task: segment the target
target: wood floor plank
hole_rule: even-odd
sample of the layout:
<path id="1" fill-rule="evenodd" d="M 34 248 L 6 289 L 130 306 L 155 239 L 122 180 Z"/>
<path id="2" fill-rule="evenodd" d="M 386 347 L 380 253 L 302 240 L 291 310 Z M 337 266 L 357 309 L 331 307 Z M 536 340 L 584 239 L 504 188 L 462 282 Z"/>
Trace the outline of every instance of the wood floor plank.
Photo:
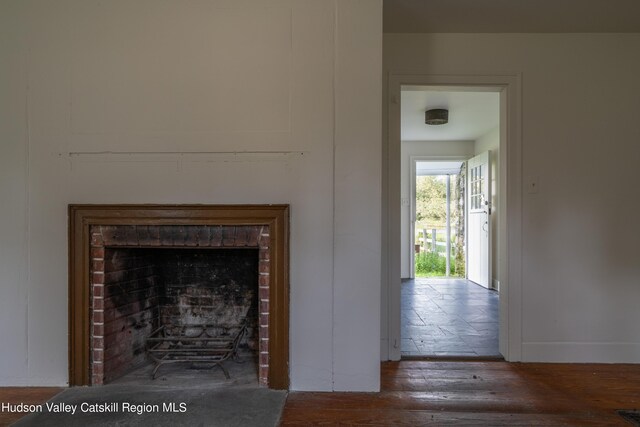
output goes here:
<path id="1" fill-rule="evenodd" d="M 565 414 L 520 414 L 468 412 L 412 411 L 353 411 L 345 410 L 323 411 L 310 411 L 300 411 L 293 415 L 288 414 L 282 422 L 282 426 L 321 426 L 333 425 L 390 426 L 440 426 L 444 425 L 505 426 L 600 426 L 609 426 L 624 425 L 616 415 Z"/>
<path id="2" fill-rule="evenodd" d="M 306 425 L 386 425 L 390 426 L 417 425 L 462 425 L 623 426 L 629 425 L 614 412 L 619 409 L 634 409 L 640 407 L 640 365 L 560 364 L 532 364 L 491 361 L 410 361 L 383 363 L 381 367 L 381 393 L 320 393 L 290 392 L 281 421 L 283 426 Z"/>
<path id="3" fill-rule="evenodd" d="M 557 413 L 570 410 L 570 408 L 578 405 L 570 399 L 558 396 L 552 400 L 534 399 L 527 395 L 511 396 L 507 393 L 496 393 L 488 392 L 482 393 L 468 392 L 462 393 L 440 392 L 385 392 L 377 395 L 369 395 L 330 393 L 315 396 L 301 395 L 299 401 L 294 396 L 298 393 L 293 393 L 287 403 L 286 407 L 293 409 L 315 406 L 325 409 L 345 409 L 372 410 L 376 409 L 397 410 L 420 410 L 453 411 L 460 409 L 467 411 L 525 413 L 538 412 Z M 579 407 L 584 407 L 589 405 L 583 404 Z"/>

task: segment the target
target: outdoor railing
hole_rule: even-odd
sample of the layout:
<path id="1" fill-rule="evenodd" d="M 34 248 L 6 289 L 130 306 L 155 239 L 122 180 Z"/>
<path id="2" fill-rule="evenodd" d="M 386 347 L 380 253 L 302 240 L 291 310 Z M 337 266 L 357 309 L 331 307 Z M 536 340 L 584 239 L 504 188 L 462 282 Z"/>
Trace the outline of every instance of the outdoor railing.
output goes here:
<path id="1" fill-rule="evenodd" d="M 446 236 L 446 229 L 434 229 L 427 230 L 429 229 L 416 230 L 416 234 L 418 242 L 416 245 L 416 252 L 420 252 L 424 251 L 441 253 L 444 257 L 446 253 L 446 248 L 447 244 L 446 241 L 438 241 L 437 236 L 441 233 Z M 453 254 L 455 254 L 455 234 L 452 232 L 451 237 L 452 241 L 451 246 Z"/>

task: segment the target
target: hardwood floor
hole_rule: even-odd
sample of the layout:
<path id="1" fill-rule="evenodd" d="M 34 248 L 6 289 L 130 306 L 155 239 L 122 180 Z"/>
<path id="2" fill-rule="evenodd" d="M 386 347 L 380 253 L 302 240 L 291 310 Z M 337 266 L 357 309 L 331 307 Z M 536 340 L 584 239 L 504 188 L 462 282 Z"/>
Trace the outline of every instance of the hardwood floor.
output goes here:
<path id="1" fill-rule="evenodd" d="M 381 371 L 382 391 L 378 393 L 327 393 L 291 392 L 288 397 L 281 422 L 281 426 L 328 426 L 351 425 L 408 426 L 472 425 L 493 426 L 631 426 L 615 413 L 619 409 L 640 409 L 640 365 L 564 364 L 524 364 L 499 362 L 443 361 L 403 361 L 382 363 Z M 10 388 L 0 388 L 0 402 L 38 404 L 46 401 L 62 390 L 57 388 Z M 0 426 L 5 426 L 20 418 L 22 414 L 0 413 Z"/>
<path id="2" fill-rule="evenodd" d="M 0 387 L 0 404 L 18 404 L 22 403 L 30 405 L 33 404 L 43 404 L 50 399 L 65 389 L 53 387 Z M 21 413 L 14 413 L 0 410 L 0 426 L 7 426 L 26 415 Z"/>
<path id="3" fill-rule="evenodd" d="M 288 397 L 281 422 L 281 426 L 346 425 L 418 426 L 442 425 L 523 426 L 630 426 L 615 411 L 619 409 L 640 409 L 640 365 L 566 364 L 526 364 L 498 362 L 402 361 L 382 363 L 381 393 L 333 393 L 291 392 Z"/>

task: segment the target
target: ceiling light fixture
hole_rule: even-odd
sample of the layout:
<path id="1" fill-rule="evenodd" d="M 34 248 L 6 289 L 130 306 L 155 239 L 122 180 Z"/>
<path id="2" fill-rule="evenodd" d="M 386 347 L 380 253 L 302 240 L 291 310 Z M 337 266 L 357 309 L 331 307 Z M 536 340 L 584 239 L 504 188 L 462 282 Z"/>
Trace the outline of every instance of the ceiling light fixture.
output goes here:
<path id="1" fill-rule="evenodd" d="M 430 109 L 425 112 L 425 123 L 429 125 L 442 125 L 448 123 L 448 109 Z"/>

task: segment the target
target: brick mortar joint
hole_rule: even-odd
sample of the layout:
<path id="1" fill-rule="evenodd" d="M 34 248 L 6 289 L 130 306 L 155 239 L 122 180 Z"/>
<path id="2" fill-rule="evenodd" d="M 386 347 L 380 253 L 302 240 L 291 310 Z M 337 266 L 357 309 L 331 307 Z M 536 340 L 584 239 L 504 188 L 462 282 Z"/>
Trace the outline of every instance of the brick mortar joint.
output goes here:
<path id="1" fill-rule="evenodd" d="M 104 226 L 101 225 L 97 226 L 91 226 L 91 234 L 94 235 L 94 234 L 99 236 L 101 244 L 94 246 L 95 247 L 103 247 L 104 245 L 104 240 L 103 227 Z"/>

